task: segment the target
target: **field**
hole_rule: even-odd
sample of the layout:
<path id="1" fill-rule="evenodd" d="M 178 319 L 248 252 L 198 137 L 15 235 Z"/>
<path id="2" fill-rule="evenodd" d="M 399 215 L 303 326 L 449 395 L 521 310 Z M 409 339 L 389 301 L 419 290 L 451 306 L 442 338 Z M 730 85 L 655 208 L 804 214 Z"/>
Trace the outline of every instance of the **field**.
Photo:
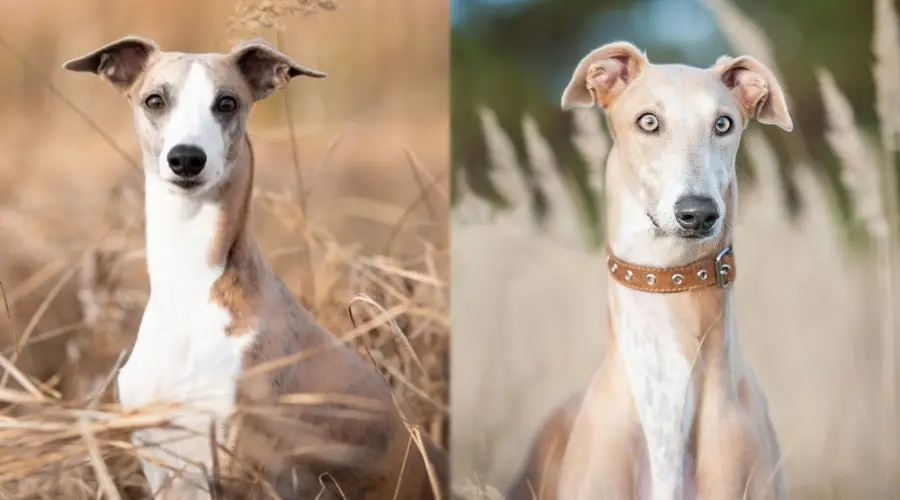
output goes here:
<path id="1" fill-rule="evenodd" d="M 7 313 L 0 322 L 3 374 L 0 384 L 0 498 L 97 498 L 99 488 L 110 498 L 144 498 L 142 482 L 121 431 L 149 424 L 162 414 L 124 418 L 112 403 L 112 372 L 131 348 L 147 293 L 143 248 L 142 182 L 128 103 L 96 77 L 62 71 L 61 63 L 129 33 L 149 37 L 170 51 L 227 51 L 238 38 L 265 37 L 298 62 L 330 74 L 326 80 L 297 82 L 257 106 L 249 124 L 257 160 L 253 220 L 256 235 L 272 267 L 325 327 L 356 345 L 378 365 L 396 388 L 422 416 L 422 430 L 447 445 L 449 319 L 448 262 L 448 5 L 442 2 L 282 0 L 232 3 L 207 0 L 147 3 L 49 1 L 4 3 L 0 8 L 0 273 Z M 382 26 L 399 22 L 407 28 L 385 31 Z"/>
<path id="2" fill-rule="evenodd" d="M 749 157 L 749 179 L 742 182 L 736 226 L 736 252 L 743 273 L 737 283 L 738 323 L 742 348 L 761 380 L 781 442 L 791 499 L 896 498 L 900 491 L 895 371 L 898 297 L 896 293 L 897 234 L 891 207 L 895 144 L 889 135 L 896 131 L 896 98 L 900 84 L 900 54 L 895 13 L 889 1 L 876 1 L 875 72 L 882 137 L 859 128 L 839 85 L 823 67 L 818 74 L 830 145 L 842 165 L 844 182 L 852 197 L 856 218 L 851 229 L 843 227 L 836 199 L 816 165 L 796 164 L 789 170 L 802 207 L 797 217 L 791 217 L 783 196 L 782 181 L 774 148 L 756 124 L 744 135 L 742 149 Z M 607 333 L 605 257 L 594 245 L 583 221 L 584 205 L 543 134 L 530 117 L 523 118 L 524 155 L 515 153 L 509 131 L 502 129 L 492 109 L 481 108 L 480 117 L 490 164 L 487 170 L 491 184 L 510 204 L 504 209 L 489 202 L 462 168 L 457 169 L 451 259 L 453 341 L 451 359 L 453 386 L 451 421 L 455 493 L 464 498 L 499 498 L 521 466 L 536 431 L 552 409 L 587 383 L 603 356 Z M 604 159 L 611 143 L 598 110 L 574 112 L 572 142 L 588 166 L 587 184 L 602 197 Z M 768 63 L 774 50 L 755 26 L 728 1 L 704 1 L 733 35 L 731 55 L 748 53 Z M 542 193 L 549 210 L 540 224 L 534 216 L 532 186 Z M 850 238 L 862 231 L 868 238 Z"/>

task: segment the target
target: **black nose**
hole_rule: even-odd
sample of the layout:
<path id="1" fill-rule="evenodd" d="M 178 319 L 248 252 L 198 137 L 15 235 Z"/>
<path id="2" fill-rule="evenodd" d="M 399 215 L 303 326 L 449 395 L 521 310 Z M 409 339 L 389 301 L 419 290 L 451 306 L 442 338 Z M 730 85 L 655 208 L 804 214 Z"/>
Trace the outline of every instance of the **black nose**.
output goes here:
<path id="1" fill-rule="evenodd" d="M 718 207 L 712 198 L 705 196 L 685 196 L 676 201 L 674 208 L 675 217 L 680 227 L 691 232 L 698 232 L 709 231 L 714 225 L 719 217 Z"/>
<path id="2" fill-rule="evenodd" d="M 207 157 L 203 150 L 195 146 L 181 144 L 173 147 L 169 152 L 167 156 L 168 163 L 172 171 L 177 175 L 184 178 L 189 178 L 198 175 L 203 169 L 206 163 Z"/>

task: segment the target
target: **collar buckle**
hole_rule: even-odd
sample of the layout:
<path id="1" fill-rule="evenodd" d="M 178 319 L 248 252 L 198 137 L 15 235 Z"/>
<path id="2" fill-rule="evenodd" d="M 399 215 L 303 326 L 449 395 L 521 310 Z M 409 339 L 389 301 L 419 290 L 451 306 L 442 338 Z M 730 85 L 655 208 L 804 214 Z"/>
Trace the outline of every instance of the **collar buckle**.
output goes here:
<path id="1" fill-rule="evenodd" d="M 714 265 L 715 269 L 715 277 L 717 286 L 722 289 L 728 288 L 734 282 L 728 278 L 732 270 L 732 266 L 724 262 L 724 258 L 731 254 L 732 254 L 732 249 L 730 245 L 719 252 L 715 259 Z"/>

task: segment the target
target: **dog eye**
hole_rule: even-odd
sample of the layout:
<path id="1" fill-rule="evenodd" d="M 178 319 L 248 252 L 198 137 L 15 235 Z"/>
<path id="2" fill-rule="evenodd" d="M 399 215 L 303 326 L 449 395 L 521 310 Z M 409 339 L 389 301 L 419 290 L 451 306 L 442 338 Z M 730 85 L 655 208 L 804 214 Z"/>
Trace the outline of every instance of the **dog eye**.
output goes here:
<path id="1" fill-rule="evenodd" d="M 218 99 L 215 105 L 215 110 L 221 113 L 226 114 L 234 112 L 237 108 L 237 101 L 233 98 L 229 96 L 225 96 Z"/>
<path id="2" fill-rule="evenodd" d="M 731 118 L 723 115 L 718 118 L 715 123 L 715 131 L 716 135 L 724 135 L 728 133 L 732 129 L 733 123 Z"/>
<path id="3" fill-rule="evenodd" d="M 640 128 L 644 131 L 649 133 L 656 132 L 659 127 L 659 121 L 656 115 L 649 113 L 645 113 L 638 118 L 637 123 Z"/>
<path id="4" fill-rule="evenodd" d="M 165 101 L 161 95 L 157 94 L 150 94 L 144 101 L 144 106 L 149 109 L 154 110 L 162 110 L 165 106 Z"/>

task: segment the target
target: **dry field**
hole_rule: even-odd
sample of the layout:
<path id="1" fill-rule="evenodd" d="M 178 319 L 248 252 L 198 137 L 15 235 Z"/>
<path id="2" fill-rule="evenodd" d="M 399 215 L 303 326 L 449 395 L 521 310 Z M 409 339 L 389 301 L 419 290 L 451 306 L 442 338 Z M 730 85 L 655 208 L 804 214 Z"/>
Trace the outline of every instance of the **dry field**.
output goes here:
<path id="1" fill-rule="evenodd" d="M 122 416 L 111 401 L 110 374 L 132 343 L 148 292 L 143 259 L 142 186 L 128 104 L 99 79 L 62 71 L 62 62 L 129 33 L 155 39 L 164 49 L 188 51 L 227 51 L 236 39 L 263 36 L 297 61 L 330 74 L 326 80 L 296 82 L 256 107 L 249 126 L 258 161 L 253 221 L 259 241 L 276 272 L 329 330 L 359 347 L 422 416 L 422 430 L 447 444 L 449 319 L 448 264 L 448 6 L 446 2 L 264 0 L 234 3 L 213 0 L 130 2 L 40 0 L 36 2 L 3 2 L 0 9 L 0 281 L 8 311 L 0 321 L 0 498 L 99 498 L 98 489 L 109 498 L 143 498 L 147 495 L 122 432 L 166 420 L 165 411 Z M 353 299 L 363 293 L 378 305 Z M 399 22 L 404 29 L 382 29 Z"/>
<path id="2" fill-rule="evenodd" d="M 829 143 L 844 167 L 844 179 L 854 199 L 857 222 L 869 236 L 867 245 L 851 245 L 838 217 L 835 200 L 812 165 L 796 165 L 792 172 L 804 209 L 797 220 L 787 218 L 776 159 L 771 146 L 755 126 L 744 136 L 743 148 L 750 153 L 754 182 L 742 185 L 736 228 L 737 250 L 743 271 L 737 286 L 741 342 L 766 391 L 783 450 L 790 499 L 896 498 L 900 493 L 899 426 L 891 408 L 897 396 L 894 363 L 898 327 L 894 313 L 900 304 L 896 283 L 898 233 L 887 215 L 891 202 L 880 188 L 893 181 L 884 158 L 896 152 L 900 87 L 900 53 L 895 12 L 890 1 L 876 0 L 875 70 L 882 137 L 869 136 L 855 126 L 852 110 L 825 69 L 819 73 L 823 102 L 828 115 Z M 461 497 L 498 499 L 524 461 L 532 437 L 552 408 L 585 385 L 602 358 L 607 334 L 606 305 L 606 271 L 603 254 L 590 248 L 580 220 L 580 204 L 556 165 L 552 152 L 532 122 L 523 124 L 528 154 L 518 158 L 490 110 L 482 110 L 482 121 L 491 161 L 490 180 L 513 208 L 499 211 L 470 190 L 460 168 L 451 226 L 453 345 L 451 355 L 452 386 L 451 437 L 455 493 Z M 602 194 L 604 158 L 610 144 L 598 110 L 574 112 L 577 133 L 572 139 L 591 169 L 591 187 Z M 772 66 L 771 49 L 749 20 L 724 0 L 705 1 L 733 35 L 731 54 L 750 53 Z M 545 224 L 535 223 L 528 183 L 519 172 L 526 161 L 551 207 Z"/>

